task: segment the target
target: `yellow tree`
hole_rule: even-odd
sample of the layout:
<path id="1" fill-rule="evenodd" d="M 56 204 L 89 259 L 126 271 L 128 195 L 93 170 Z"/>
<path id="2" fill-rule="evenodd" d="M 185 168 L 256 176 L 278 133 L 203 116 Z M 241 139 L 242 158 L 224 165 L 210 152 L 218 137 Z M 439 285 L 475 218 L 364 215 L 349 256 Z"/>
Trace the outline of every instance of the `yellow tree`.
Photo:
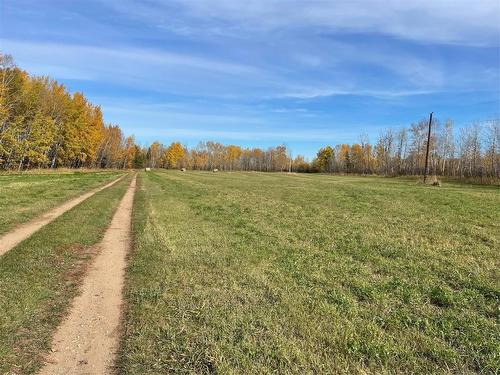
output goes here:
<path id="1" fill-rule="evenodd" d="M 227 166 L 228 166 L 230 171 L 231 170 L 236 169 L 239 159 L 242 155 L 242 151 L 241 147 L 234 145 L 230 145 L 226 147 L 225 153 Z"/>
<path id="2" fill-rule="evenodd" d="M 373 149 L 371 145 L 367 143 L 363 145 L 363 161 L 364 165 L 363 169 L 363 173 L 373 173 L 373 172 L 375 168 L 375 159 L 373 155 Z"/>
<path id="3" fill-rule="evenodd" d="M 352 168 L 351 155 L 351 150 L 349 145 L 347 144 L 341 144 L 339 148 L 338 156 L 344 171 L 346 172 L 350 172 Z"/>
<path id="4" fill-rule="evenodd" d="M 19 82 L 20 70 L 15 65 L 11 56 L 0 53 L 0 166 L 5 164 L 15 141 L 15 137 L 12 133 L 12 129 L 9 129 L 9 119 L 13 113 L 12 109 L 15 102 L 15 98 L 19 96 L 19 90 L 14 89 L 19 85 L 15 85 L 16 77 Z"/>
<path id="5" fill-rule="evenodd" d="M 133 167 L 134 159 L 135 159 L 136 149 L 134 139 L 134 137 L 130 136 L 126 138 L 124 148 L 124 154 L 122 168 L 126 168 L 129 169 Z"/>
<path id="6" fill-rule="evenodd" d="M 253 148 L 250 153 L 251 154 L 252 164 L 251 162 L 252 167 L 260 171 L 262 171 L 263 166 L 264 162 L 264 152 L 259 148 Z"/>
<path id="7" fill-rule="evenodd" d="M 181 144 L 178 142 L 173 142 L 165 151 L 163 159 L 165 164 L 167 168 L 175 168 L 179 167 L 179 162 L 183 159 L 185 155 L 185 151 Z"/>
<path id="8" fill-rule="evenodd" d="M 61 157 L 61 150 L 64 155 L 65 135 L 65 130 L 68 125 L 69 127 L 68 118 L 71 100 L 71 96 L 66 90 L 64 86 L 52 80 L 50 88 L 50 100 L 48 104 L 48 112 L 54 122 L 53 126 L 54 130 L 53 142 L 48 153 L 49 163 L 50 168 L 55 168 L 56 166 L 64 163 Z"/>
<path id="9" fill-rule="evenodd" d="M 41 77 L 37 77 L 33 79 L 24 79 L 23 90 L 19 98 L 19 102 L 22 103 L 22 114 L 16 116 L 15 123 L 20 131 L 16 141 L 15 159 L 19 169 L 23 167 L 29 168 L 34 165 L 39 166 L 44 165 L 47 159 L 47 153 L 52 142 L 53 130 L 53 120 L 46 113 L 47 98 L 49 90 L 48 79 Z"/>
<path id="10" fill-rule="evenodd" d="M 276 146 L 273 151 L 273 170 L 278 171 L 282 171 L 287 169 L 288 168 L 290 159 L 289 158 L 287 149 L 285 145 L 279 145 L 281 146 Z"/>
<path id="11" fill-rule="evenodd" d="M 52 118 L 43 114 L 39 111 L 30 122 L 30 130 L 27 136 L 23 141 L 25 146 L 23 154 L 26 164 L 26 168 L 37 166 L 38 167 L 46 165 L 48 158 L 48 152 L 53 140 L 53 126 L 54 122 Z"/>
<path id="12" fill-rule="evenodd" d="M 85 160 L 85 155 L 83 151 L 85 147 L 85 138 L 86 124 L 89 124 L 89 117 L 86 108 L 87 103 L 84 97 L 81 93 L 75 93 L 71 99 L 68 111 L 68 120 L 65 125 L 64 134 L 64 144 L 63 151 L 61 154 L 64 165 L 71 167 L 80 167 Z"/>
<path id="13" fill-rule="evenodd" d="M 363 172 L 364 158 L 364 154 L 361 145 L 357 144 L 353 144 L 351 147 L 350 154 L 351 152 L 351 158 L 352 168 L 355 173 L 359 173 Z"/>
<path id="14" fill-rule="evenodd" d="M 208 159 L 208 153 L 204 150 L 191 150 L 190 155 L 191 165 L 193 169 L 201 170 L 206 169 L 207 169 Z"/>
<path id="15" fill-rule="evenodd" d="M 104 124 L 102 112 L 100 106 L 94 107 L 87 103 L 87 109 L 89 116 L 89 121 L 86 127 L 85 147 L 84 150 L 86 161 L 87 166 L 94 165 L 99 147 L 104 137 Z"/>
<path id="16" fill-rule="evenodd" d="M 0 162 L 4 168 L 21 167 L 23 147 L 22 141 L 26 136 L 26 127 L 29 109 L 30 109 L 29 100 L 30 83 L 28 74 L 13 66 L 7 67 L 2 55 L 0 58 L 2 70 L 0 93 L 1 98 L 0 103 Z"/>

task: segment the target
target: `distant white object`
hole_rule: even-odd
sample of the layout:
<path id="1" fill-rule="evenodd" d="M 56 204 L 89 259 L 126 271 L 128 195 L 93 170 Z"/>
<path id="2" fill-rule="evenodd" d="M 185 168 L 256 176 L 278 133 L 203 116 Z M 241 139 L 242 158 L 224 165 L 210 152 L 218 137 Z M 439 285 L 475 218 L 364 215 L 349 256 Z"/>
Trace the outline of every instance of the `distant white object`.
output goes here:
<path id="1" fill-rule="evenodd" d="M 147 167 L 146 166 L 145 171 L 151 171 L 151 168 Z"/>
<path id="2" fill-rule="evenodd" d="M 181 168 L 181 171 L 184 172 L 187 170 L 185 168 Z"/>
<path id="3" fill-rule="evenodd" d="M 214 171 L 212 172 L 216 172 L 220 171 L 216 168 L 212 170 Z"/>
<path id="4" fill-rule="evenodd" d="M 432 186 L 436 186 L 440 187 L 441 185 L 441 183 L 435 176 L 432 182 Z"/>

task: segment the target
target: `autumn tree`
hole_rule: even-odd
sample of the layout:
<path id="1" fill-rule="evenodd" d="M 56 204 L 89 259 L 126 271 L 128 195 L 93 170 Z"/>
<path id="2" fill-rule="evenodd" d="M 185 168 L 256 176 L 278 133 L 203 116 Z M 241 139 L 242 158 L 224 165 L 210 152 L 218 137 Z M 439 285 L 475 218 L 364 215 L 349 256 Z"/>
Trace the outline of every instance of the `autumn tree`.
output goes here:
<path id="1" fill-rule="evenodd" d="M 185 157 L 185 151 L 182 145 L 178 142 L 173 142 L 169 147 L 165 149 L 162 159 L 164 164 L 167 168 L 180 168 L 180 161 Z"/>
<path id="2" fill-rule="evenodd" d="M 242 150 L 241 147 L 233 145 L 228 145 L 230 146 L 226 146 L 225 159 L 227 165 L 230 171 L 239 168 L 239 161 L 242 154 Z"/>
<path id="3" fill-rule="evenodd" d="M 318 151 L 315 159 L 313 163 L 314 165 L 319 171 L 324 172 L 332 172 L 333 170 L 334 155 L 334 151 L 332 147 L 331 146 L 327 146 L 323 148 L 322 148 Z"/>

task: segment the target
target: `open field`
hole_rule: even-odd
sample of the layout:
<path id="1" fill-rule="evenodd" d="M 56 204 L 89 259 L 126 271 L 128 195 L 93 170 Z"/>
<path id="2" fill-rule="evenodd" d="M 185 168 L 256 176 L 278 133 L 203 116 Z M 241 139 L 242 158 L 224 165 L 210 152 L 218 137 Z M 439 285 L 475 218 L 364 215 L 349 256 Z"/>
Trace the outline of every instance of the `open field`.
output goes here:
<path id="1" fill-rule="evenodd" d="M 92 246 L 100 241 L 110 222 L 117 205 L 131 181 L 131 174 L 110 187 L 97 193 L 44 227 L 4 255 L 0 259 L 0 373 L 31 374 L 42 366 L 44 356 L 51 347 L 52 336 L 68 310 L 89 265 L 96 254 L 96 249 Z M 74 191 L 68 186 L 74 187 L 106 180 L 115 177 L 116 173 L 97 174 L 93 175 L 74 176 L 67 180 L 67 175 L 61 175 L 59 181 L 67 181 L 66 191 Z M 42 192 L 38 197 L 48 196 L 50 192 L 45 192 L 43 186 L 58 187 L 45 180 L 47 176 L 42 176 L 40 185 L 33 179 L 33 185 Z M 17 207 L 13 202 L 17 202 L 24 207 L 24 202 L 11 200 L 12 207 L 5 214 L 16 215 Z M 37 198 L 26 188 L 33 201 Z M 37 176 L 20 176 L 33 178 Z"/>
<path id="2" fill-rule="evenodd" d="M 60 173 L 48 171 L 44 173 L 0 174 L 0 235 L 6 232 L 17 224 L 23 223 L 45 212 L 49 209 L 66 200 L 114 179 L 124 173 L 115 171 L 89 172 L 70 172 Z"/>
<path id="3" fill-rule="evenodd" d="M 500 367 L 500 330 L 498 325 L 500 289 L 500 193 L 498 187 L 448 184 L 440 188 L 418 185 L 415 180 L 307 175 L 240 173 L 204 173 L 169 171 L 153 171 L 139 175 L 133 218 L 134 248 L 130 257 L 126 288 L 127 303 L 119 363 L 120 372 L 132 374 L 175 373 L 335 373 L 343 372 L 396 373 L 495 373 Z"/>
<path id="4" fill-rule="evenodd" d="M 133 247 L 129 255 L 117 372 L 122 374 L 198 373 L 495 373 L 500 367 L 500 315 L 500 191 L 499 187 L 445 183 L 443 187 L 422 186 L 413 179 L 272 173 L 216 173 L 155 170 L 139 173 L 132 215 Z M 53 361 L 63 350 L 50 353 L 54 337 L 82 286 L 102 288 L 89 278 L 91 263 L 111 248 L 95 248 L 110 227 L 111 218 L 132 179 L 132 174 L 91 197 L 47 225 L 0 258 L 0 373 L 36 373 L 45 361 Z M 17 214 L 34 204 L 43 213 L 43 200 L 53 196 L 43 186 L 58 190 L 45 175 L 6 176 L 21 181 L 27 200 L 17 199 L 13 181 L 3 192 L 10 205 L 1 215 L 10 224 L 17 222 Z M 116 172 L 81 175 L 65 180 L 66 174 L 52 175 L 69 197 L 78 187 L 94 186 L 117 177 Z M 106 261 L 111 271 L 119 259 L 108 253 Z M 93 272 L 106 275 L 108 268 L 102 266 Z M 89 301 L 100 294 L 87 291 Z M 58 368 L 56 359 L 46 371 Z"/>

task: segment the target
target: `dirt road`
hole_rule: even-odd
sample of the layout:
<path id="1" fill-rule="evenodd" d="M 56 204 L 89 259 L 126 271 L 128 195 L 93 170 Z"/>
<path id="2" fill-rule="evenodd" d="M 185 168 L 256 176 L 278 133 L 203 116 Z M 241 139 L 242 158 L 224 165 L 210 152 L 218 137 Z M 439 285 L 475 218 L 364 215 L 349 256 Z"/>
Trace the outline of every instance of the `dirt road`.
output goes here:
<path id="1" fill-rule="evenodd" d="M 103 190 L 113 185 L 123 178 L 125 175 L 101 187 L 92 190 L 66 202 L 54 208 L 47 213 L 26 223 L 16 227 L 1 237 L 0 238 L 0 256 L 12 249 L 14 247 L 22 241 L 26 239 L 41 228 L 80 203 L 89 198 L 98 192 Z"/>
<path id="2" fill-rule="evenodd" d="M 118 333 L 122 301 L 122 293 L 127 253 L 130 247 L 131 213 L 136 183 L 135 175 L 130 186 L 121 201 L 109 227 L 100 245 L 101 249 L 90 269 L 83 283 L 81 295 L 75 298 L 74 302 L 69 315 L 60 326 L 54 338 L 52 351 L 46 360 L 46 366 L 41 370 L 41 374 L 104 374 L 111 373 L 119 338 Z"/>

